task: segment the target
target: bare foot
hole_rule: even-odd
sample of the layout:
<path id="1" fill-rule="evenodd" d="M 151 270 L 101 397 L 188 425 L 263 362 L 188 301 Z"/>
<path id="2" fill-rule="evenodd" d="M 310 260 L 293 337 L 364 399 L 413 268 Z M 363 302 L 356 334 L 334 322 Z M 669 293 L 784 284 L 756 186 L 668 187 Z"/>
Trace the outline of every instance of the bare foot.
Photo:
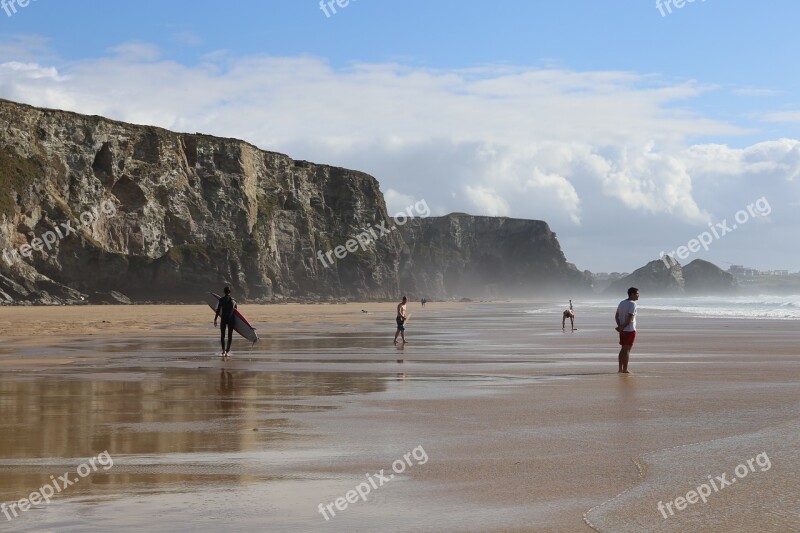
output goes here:
<path id="1" fill-rule="evenodd" d="M 632 373 L 627 370 L 623 370 L 619 372 L 622 372 L 620 373 L 630 374 Z"/>
<path id="2" fill-rule="evenodd" d="M 403 344 L 407 344 L 408 342 L 409 341 L 403 340 Z"/>

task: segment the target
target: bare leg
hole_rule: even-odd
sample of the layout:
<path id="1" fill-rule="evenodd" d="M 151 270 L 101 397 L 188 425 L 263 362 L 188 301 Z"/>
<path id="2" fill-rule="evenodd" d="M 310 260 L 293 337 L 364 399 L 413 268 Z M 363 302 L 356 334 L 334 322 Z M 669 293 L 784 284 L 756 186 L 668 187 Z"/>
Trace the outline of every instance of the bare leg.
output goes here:
<path id="1" fill-rule="evenodd" d="M 397 344 L 397 336 L 402 332 L 398 329 L 395 334 L 394 339 L 394 344 Z"/>
<path id="2" fill-rule="evenodd" d="M 632 346 L 628 345 L 622 347 L 619 353 L 619 368 L 618 372 L 623 373 L 630 373 L 627 369 L 629 360 L 630 352 Z"/>

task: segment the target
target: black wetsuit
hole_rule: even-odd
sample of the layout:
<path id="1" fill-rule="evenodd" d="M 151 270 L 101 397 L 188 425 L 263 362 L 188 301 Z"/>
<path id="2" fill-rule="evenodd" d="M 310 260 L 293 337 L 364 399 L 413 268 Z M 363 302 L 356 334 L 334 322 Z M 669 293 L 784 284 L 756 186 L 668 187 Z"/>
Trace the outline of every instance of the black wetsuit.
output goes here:
<path id="1" fill-rule="evenodd" d="M 231 347 L 234 321 L 235 317 L 234 312 L 237 306 L 235 301 L 230 295 L 226 295 L 219 299 L 216 315 L 220 317 L 221 345 L 223 352 L 229 352 Z M 226 349 L 225 338 L 226 326 L 228 331 L 227 347 Z"/>

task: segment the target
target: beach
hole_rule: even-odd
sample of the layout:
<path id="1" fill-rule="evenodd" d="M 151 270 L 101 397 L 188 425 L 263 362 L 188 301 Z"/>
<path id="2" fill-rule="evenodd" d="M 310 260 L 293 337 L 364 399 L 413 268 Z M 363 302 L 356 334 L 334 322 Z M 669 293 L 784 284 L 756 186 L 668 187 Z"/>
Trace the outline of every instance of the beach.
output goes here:
<path id="1" fill-rule="evenodd" d="M 395 303 L 240 306 L 262 338 L 254 345 L 237 338 L 230 361 L 222 361 L 211 309 L 201 306 L 0 307 L 4 346 L 0 352 L 0 404 L 3 414 L 0 436 L 0 500 L 14 503 L 105 451 L 112 460 L 43 503 L 0 520 L 0 531 L 97 531 L 143 529 L 150 531 L 630 531 L 800 531 L 800 455 L 796 448 L 800 402 L 800 333 L 794 320 L 701 316 L 648 307 L 644 294 L 629 375 L 617 374 L 614 302 L 576 305 L 576 331 L 561 331 L 562 304 L 543 302 L 410 303 L 406 345 L 393 346 Z M 725 472 L 732 479 L 750 459 L 746 474 L 701 502 L 678 506 L 675 500 Z M 672 502 L 671 512 L 660 512 L 658 503 Z"/>

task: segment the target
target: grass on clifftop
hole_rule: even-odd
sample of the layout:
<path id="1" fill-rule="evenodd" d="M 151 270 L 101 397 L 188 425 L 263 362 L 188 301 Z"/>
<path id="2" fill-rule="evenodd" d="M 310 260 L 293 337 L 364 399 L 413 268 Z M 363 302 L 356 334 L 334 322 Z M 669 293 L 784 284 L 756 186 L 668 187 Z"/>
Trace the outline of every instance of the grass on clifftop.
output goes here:
<path id="1" fill-rule="evenodd" d="M 9 147 L 4 147 L 0 152 L 0 213 L 9 218 L 13 215 L 16 209 L 16 200 L 12 193 L 22 193 L 25 187 L 33 183 L 42 173 L 40 166 L 36 160 L 23 158 Z"/>

